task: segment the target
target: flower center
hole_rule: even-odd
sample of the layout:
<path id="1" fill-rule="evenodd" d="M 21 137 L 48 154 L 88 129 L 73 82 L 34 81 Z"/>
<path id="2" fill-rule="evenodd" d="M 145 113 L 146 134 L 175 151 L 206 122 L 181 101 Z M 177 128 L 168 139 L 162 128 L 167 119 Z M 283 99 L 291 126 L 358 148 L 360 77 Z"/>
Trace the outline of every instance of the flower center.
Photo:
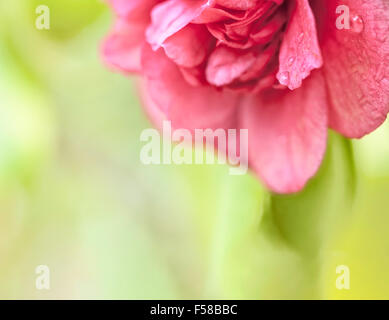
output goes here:
<path id="1" fill-rule="evenodd" d="M 286 4 L 281 0 L 261 0 L 235 1 L 239 4 L 234 6 L 234 1 L 221 0 L 217 0 L 215 6 L 207 9 L 198 19 L 199 24 L 203 22 L 206 17 L 211 15 L 216 21 L 206 22 L 206 28 L 215 40 L 205 68 L 206 79 L 209 84 L 219 87 L 226 87 L 233 90 L 252 91 L 258 91 L 273 86 L 276 81 L 275 77 L 278 65 L 278 54 L 282 38 L 287 22 L 287 11 Z"/>

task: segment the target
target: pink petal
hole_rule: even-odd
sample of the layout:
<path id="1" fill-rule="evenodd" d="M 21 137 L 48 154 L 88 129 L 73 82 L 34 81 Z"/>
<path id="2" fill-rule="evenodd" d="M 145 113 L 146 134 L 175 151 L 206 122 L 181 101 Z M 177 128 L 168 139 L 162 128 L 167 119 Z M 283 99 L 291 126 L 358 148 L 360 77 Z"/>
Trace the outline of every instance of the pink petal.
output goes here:
<path id="1" fill-rule="evenodd" d="M 242 19 L 245 15 L 244 11 L 230 12 L 222 8 L 208 7 L 197 17 L 197 18 L 193 20 L 193 23 L 205 24 L 218 22 L 230 19 L 233 20 L 238 20 Z"/>
<path id="2" fill-rule="evenodd" d="M 211 43 L 211 37 L 205 26 L 190 24 L 170 37 L 164 42 L 163 47 L 167 56 L 177 64 L 183 67 L 190 68 L 200 65 L 205 59 Z"/>
<path id="3" fill-rule="evenodd" d="M 151 14 L 152 18 L 152 24 L 147 30 L 147 40 L 155 51 L 156 50 L 161 47 L 165 40 L 189 24 L 193 20 L 199 16 L 204 10 L 206 8 L 210 6 L 210 1 L 204 0 L 167 0 L 154 7 Z"/>
<path id="4" fill-rule="evenodd" d="M 124 72 L 141 72 L 141 67 L 140 63 L 141 55 L 141 48 L 144 41 L 144 36 L 146 25 L 143 23 L 131 23 L 119 18 L 116 22 L 111 34 L 106 38 L 102 46 L 102 55 L 105 62 L 114 68 Z"/>
<path id="5" fill-rule="evenodd" d="M 384 122 L 389 111 L 389 2 L 384 0 L 322 0 L 317 3 L 318 7 L 323 5 L 327 7 L 327 14 L 323 13 L 323 10 L 317 10 L 317 15 L 321 22 L 322 42 L 324 62 L 324 69 L 331 105 L 329 112 L 329 123 L 332 128 L 344 135 L 351 138 L 359 138 L 371 132 Z M 346 5 L 350 8 L 351 20 L 351 29 L 336 29 L 336 19 L 341 15 L 336 13 L 336 8 L 340 5 Z"/>
<path id="6" fill-rule="evenodd" d="M 281 84 L 286 86 L 293 90 L 300 87 L 304 79 L 308 77 L 313 69 L 320 68 L 323 62 L 319 45 L 318 43 L 315 19 L 311 10 L 308 0 L 296 0 L 290 20 L 289 25 L 286 31 L 281 47 L 279 59 L 280 63 L 279 70 L 277 78 Z"/>
<path id="7" fill-rule="evenodd" d="M 150 20 L 150 12 L 153 6 L 157 4 L 160 0 L 108 0 L 109 4 L 112 6 L 116 13 L 119 17 L 124 18 L 128 20 Z"/>
<path id="8" fill-rule="evenodd" d="M 205 128 L 225 128 L 231 126 L 235 123 L 235 114 L 239 96 L 233 93 L 226 93 L 209 86 L 193 87 L 185 81 L 179 69 L 171 60 L 167 58 L 163 50 L 159 50 L 155 52 L 146 44 L 143 50 L 142 59 L 144 74 L 146 78 L 147 90 L 153 102 L 172 123 L 173 128 L 186 128 L 191 130 Z"/>
<path id="9" fill-rule="evenodd" d="M 246 53 L 222 46 L 218 46 L 212 53 L 209 59 L 208 64 L 206 70 L 206 75 L 208 82 L 216 86 L 222 86 L 230 83 L 234 80 L 238 78 L 243 74 L 250 69 L 256 61 L 256 57 L 252 51 Z"/>
<path id="10" fill-rule="evenodd" d="M 242 118 L 242 127 L 249 129 L 249 160 L 250 166 L 259 175 L 269 188 L 278 193 L 288 193 L 300 191 L 307 182 L 318 170 L 326 148 L 327 126 L 327 102 L 324 81 L 319 71 L 313 73 L 311 77 L 304 82 L 304 86 L 293 91 L 285 90 L 271 90 L 261 96 L 253 97 L 247 101 L 241 114 Z"/>
<path id="11" fill-rule="evenodd" d="M 190 84 L 192 86 L 196 86 L 207 85 L 204 74 L 204 69 L 203 65 L 197 67 L 191 68 L 179 67 L 180 71 L 186 82 Z"/>
<path id="12" fill-rule="evenodd" d="M 216 4 L 226 8 L 237 10 L 247 10 L 252 8 L 256 6 L 258 2 L 258 0 L 216 0 L 215 2 Z"/>
<path id="13" fill-rule="evenodd" d="M 272 60 L 276 59 L 275 55 L 274 55 L 276 51 L 276 46 L 273 44 L 271 44 L 263 51 L 259 53 L 256 57 L 253 66 L 245 72 L 239 77 L 239 80 L 243 82 L 252 80 L 256 78 L 263 73 L 266 68 L 270 66 Z"/>
<path id="14" fill-rule="evenodd" d="M 230 136 L 226 136 L 227 139 L 225 145 L 221 146 L 216 138 L 214 142 L 215 144 L 210 147 L 215 147 L 215 152 L 220 152 L 226 156 L 229 163 L 233 165 L 247 163 L 247 159 L 244 154 L 240 154 L 240 147 L 241 143 L 240 138 L 240 131 L 236 129 L 237 119 L 234 113 L 235 109 L 228 111 L 232 112 L 224 119 L 219 117 L 215 112 L 211 114 L 217 118 L 213 119 L 209 118 L 204 121 L 202 120 L 202 115 L 195 110 L 189 114 L 190 116 L 195 118 L 200 117 L 201 124 L 193 124 L 191 119 L 186 118 L 184 123 L 175 117 L 173 113 L 168 114 L 162 111 L 160 107 L 151 96 L 152 92 L 150 90 L 150 86 L 144 79 L 139 85 L 142 99 L 142 103 L 150 120 L 156 128 L 162 131 L 164 121 L 170 121 L 173 130 L 182 129 L 188 129 L 192 131 L 193 142 L 195 142 L 195 135 L 193 131 L 196 129 L 209 129 L 216 130 L 221 128 L 225 130 L 234 129 L 236 130 L 236 138 L 230 143 L 233 149 L 231 153 L 229 151 L 230 144 L 229 140 Z M 206 143 L 206 139 L 204 139 L 203 143 Z M 192 120 L 197 122 L 196 118 Z M 179 113 L 183 113 L 182 109 Z"/>

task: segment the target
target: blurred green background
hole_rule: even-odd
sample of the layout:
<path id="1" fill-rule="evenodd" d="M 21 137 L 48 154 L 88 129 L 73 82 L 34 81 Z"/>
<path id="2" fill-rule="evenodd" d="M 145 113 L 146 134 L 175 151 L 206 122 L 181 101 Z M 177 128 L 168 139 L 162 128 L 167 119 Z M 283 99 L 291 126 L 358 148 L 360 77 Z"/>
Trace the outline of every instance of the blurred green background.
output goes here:
<path id="1" fill-rule="evenodd" d="M 0 299 L 195 299 L 200 298 L 291 299 L 389 299 L 389 293 L 389 160 L 389 123 L 362 140 L 350 142 L 331 132 L 327 156 L 318 175 L 301 194 L 290 196 L 271 196 L 253 176 L 230 176 L 226 166 L 143 166 L 139 160 L 141 130 L 151 126 L 141 109 L 133 79 L 110 72 L 102 63 L 99 56 L 99 45 L 111 26 L 112 17 L 105 4 L 97 0 L 34 0 L 12 1 L 0 0 Z M 35 29 L 35 8 L 43 3 L 51 9 L 51 30 Z M 50 290 L 37 290 L 35 269 L 39 264 L 50 267 Z M 336 284 L 338 265 L 346 265 L 350 271 L 350 290 L 338 290 Z"/>

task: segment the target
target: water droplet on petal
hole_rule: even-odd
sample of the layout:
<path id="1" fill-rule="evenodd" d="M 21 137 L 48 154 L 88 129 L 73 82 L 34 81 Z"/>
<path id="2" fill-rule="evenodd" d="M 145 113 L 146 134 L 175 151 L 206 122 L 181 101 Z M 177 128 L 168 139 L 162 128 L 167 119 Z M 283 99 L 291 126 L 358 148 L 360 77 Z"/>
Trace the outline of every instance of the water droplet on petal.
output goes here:
<path id="1" fill-rule="evenodd" d="M 360 33 L 364 30 L 365 24 L 364 26 L 364 22 L 361 16 L 357 15 L 356 15 L 352 17 L 351 22 L 351 31 L 356 33 Z"/>
<path id="2" fill-rule="evenodd" d="M 288 60 L 288 65 L 290 66 L 294 63 L 295 59 L 295 57 L 290 57 Z"/>
<path id="3" fill-rule="evenodd" d="M 289 72 L 285 71 L 285 72 L 280 73 L 279 78 L 279 82 L 283 85 L 288 85 L 290 77 L 290 76 Z"/>

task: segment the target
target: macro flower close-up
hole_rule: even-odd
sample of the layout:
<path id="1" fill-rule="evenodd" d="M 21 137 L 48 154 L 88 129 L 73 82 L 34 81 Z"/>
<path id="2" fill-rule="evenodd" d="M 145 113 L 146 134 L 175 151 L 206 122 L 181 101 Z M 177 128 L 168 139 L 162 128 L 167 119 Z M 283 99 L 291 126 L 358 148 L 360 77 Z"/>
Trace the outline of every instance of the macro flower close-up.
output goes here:
<path id="1" fill-rule="evenodd" d="M 133 319 L 251 318 L 281 300 L 389 300 L 389 118 L 389 0 L 34 0 L 12 1 L 0 1 L 0 300 L 96 300 L 78 306 L 124 308 Z M 47 307 L 41 303 L 28 303 L 29 307 Z M 48 303 L 53 309 L 63 303 Z"/>
<path id="2" fill-rule="evenodd" d="M 109 0 L 117 16 L 113 31 L 103 45 L 103 56 L 107 63 L 123 72 L 138 72 L 144 79 L 144 104 L 155 123 L 168 118 L 175 128 L 247 128 L 249 132 L 249 165 L 271 190 L 280 193 L 299 192 L 319 168 L 326 148 L 327 129 L 330 128 L 349 138 L 360 138 L 374 130 L 383 123 L 389 110 L 389 40 L 388 36 L 389 3 L 384 0 L 208 0 Z"/>

